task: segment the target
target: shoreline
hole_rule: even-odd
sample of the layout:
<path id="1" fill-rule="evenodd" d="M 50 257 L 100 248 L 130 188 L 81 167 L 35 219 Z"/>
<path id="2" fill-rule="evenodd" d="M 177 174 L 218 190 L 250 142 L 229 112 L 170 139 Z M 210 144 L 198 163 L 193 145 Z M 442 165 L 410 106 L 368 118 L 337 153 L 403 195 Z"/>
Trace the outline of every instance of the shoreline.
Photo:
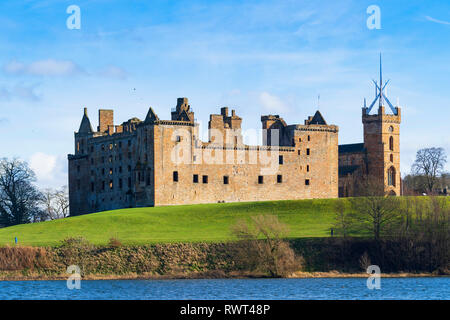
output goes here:
<path id="1" fill-rule="evenodd" d="M 274 278 L 261 275 L 241 274 L 232 274 L 224 276 L 213 276 L 209 274 L 172 275 L 136 274 L 113 275 L 93 274 L 82 276 L 80 280 L 197 280 L 220 279 L 302 279 L 325 278 L 367 278 L 371 275 L 363 272 L 359 273 L 342 273 L 337 271 L 323 272 L 306 272 L 298 271 L 284 278 Z M 0 281 L 50 281 L 67 280 L 70 274 L 50 275 L 35 274 L 25 275 L 13 272 L 9 272 L 6 274 L 0 274 Z M 412 278 L 435 277 L 449 277 L 450 275 L 431 273 L 413 273 L 402 272 L 398 273 L 391 273 L 381 274 L 381 278 Z"/>

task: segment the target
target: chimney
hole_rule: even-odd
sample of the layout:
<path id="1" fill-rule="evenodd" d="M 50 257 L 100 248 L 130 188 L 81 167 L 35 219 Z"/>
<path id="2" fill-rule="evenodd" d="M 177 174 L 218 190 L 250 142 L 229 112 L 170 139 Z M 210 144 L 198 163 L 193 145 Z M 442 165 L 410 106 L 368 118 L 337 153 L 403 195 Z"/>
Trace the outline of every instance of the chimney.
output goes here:
<path id="1" fill-rule="evenodd" d="M 99 121 L 98 132 L 107 132 L 109 127 L 114 125 L 113 112 L 113 110 L 109 110 L 101 109 L 99 111 Z"/>

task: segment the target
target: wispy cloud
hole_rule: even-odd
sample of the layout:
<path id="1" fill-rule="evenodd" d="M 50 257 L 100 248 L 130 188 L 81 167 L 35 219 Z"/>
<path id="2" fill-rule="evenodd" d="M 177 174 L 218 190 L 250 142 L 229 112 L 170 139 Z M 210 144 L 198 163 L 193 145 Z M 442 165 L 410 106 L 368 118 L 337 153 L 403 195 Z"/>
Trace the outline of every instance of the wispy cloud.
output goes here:
<path id="1" fill-rule="evenodd" d="M 282 113 L 288 111 L 289 108 L 287 106 L 280 98 L 267 92 L 262 92 L 259 96 L 259 98 L 260 102 L 265 110 L 265 111 L 278 113 Z"/>
<path id="2" fill-rule="evenodd" d="M 114 78 L 123 80 L 127 78 L 128 77 L 128 73 L 123 69 L 119 67 L 110 65 L 100 70 L 97 74 L 102 77 L 110 78 Z"/>
<path id="3" fill-rule="evenodd" d="M 436 19 L 429 16 L 424 17 L 426 18 L 426 20 L 436 23 L 446 25 L 450 25 L 450 22 Z"/>
<path id="4" fill-rule="evenodd" d="M 15 75 L 22 75 L 45 76 L 67 76 L 71 75 L 84 73 L 83 69 L 73 62 L 69 60 L 60 60 L 48 59 L 46 60 L 40 60 L 29 63 L 25 63 L 13 60 L 7 63 L 3 66 L 3 71 L 8 74 Z"/>
<path id="5" fill-rule="evenodd" d="M 31 85 L 17 84 L 11 88 L 1 87 L 0 88 L 0 100 L 7 101 L 16 98 L 36 102 L 34 101 L 39 101 L 41 99 L 40 95 L 35 92 L 37 85 Z"/>

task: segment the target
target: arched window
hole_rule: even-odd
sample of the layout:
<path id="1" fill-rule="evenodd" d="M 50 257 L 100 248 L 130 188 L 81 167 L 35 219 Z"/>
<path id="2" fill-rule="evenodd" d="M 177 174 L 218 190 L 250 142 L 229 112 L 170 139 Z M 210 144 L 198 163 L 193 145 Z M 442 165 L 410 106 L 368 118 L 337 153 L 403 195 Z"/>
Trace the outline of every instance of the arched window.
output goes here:
<path id="1" fill-rule="evenodd" d="M 388 178 L 388 185 L 391 186 L 395 186 L 396 184 L 396 180 L 395 182 L 396 176 L 396 171 L 394 167 L 390 167 L 387 172 Z"/>
<path id="2" fill-rule="evenodd" d="M 394 140 L 392 136 L 389 138 L 389 148 L 392 152 L 394 149 Z"/>

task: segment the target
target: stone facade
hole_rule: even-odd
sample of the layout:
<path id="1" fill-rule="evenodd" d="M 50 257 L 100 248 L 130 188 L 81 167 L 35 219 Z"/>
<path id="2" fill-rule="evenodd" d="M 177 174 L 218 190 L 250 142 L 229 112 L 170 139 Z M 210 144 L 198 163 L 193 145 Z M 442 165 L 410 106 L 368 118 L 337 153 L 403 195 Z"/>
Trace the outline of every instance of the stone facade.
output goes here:
<path id="1" fill-rule="evenodd" d="M 209 124 L 209 138 L 206 143 L 199 138 L 199 128 L 187 98 L 178 98 L 176 107 L 171 111 L 171 120 L 161 120 L 150 107 L 144 121 L 133 118 L 119 125 L 114 125 L 113 110 L 100 110 L 97 131 L 93 130 L 85 108 L 79 131 L 75 133 L 75 154 L 68 155 L 69 163 L 69 191 L 71 215 L 75 215 L 106 210 L 130 207 L 204 203 L 319 198 L 334 198 L 338 196 L 338 127 L 326 123 L 320 112 L 307 119 L 304 124 L 287 125 L 285 121 L 277 115 L 262 116 L 263 138 L 262 145 L 246 145 L 241 130 L 242 120 L 233 109 L 230 115 L 228 108 L 222 108 L 220 114 L 211 114 Z"/>
<path id="2" fill-rule="evenodd" d="M 392 195 L 401 195 L 400 156 L 400 134 L 401 112 L 400 107 L 395 107 L 395 114 L 387 114 L 384 106 L 379 106 L 377 114 L 369 115 L 367 106 L 362 109 L 362 119 L 364 130 L 364 143 L 339 146 L 339 196 L 352 196 L 356 194 L 355 185 L 364 176 L 374 179 L 383 185 L 386 193 Z"/>

